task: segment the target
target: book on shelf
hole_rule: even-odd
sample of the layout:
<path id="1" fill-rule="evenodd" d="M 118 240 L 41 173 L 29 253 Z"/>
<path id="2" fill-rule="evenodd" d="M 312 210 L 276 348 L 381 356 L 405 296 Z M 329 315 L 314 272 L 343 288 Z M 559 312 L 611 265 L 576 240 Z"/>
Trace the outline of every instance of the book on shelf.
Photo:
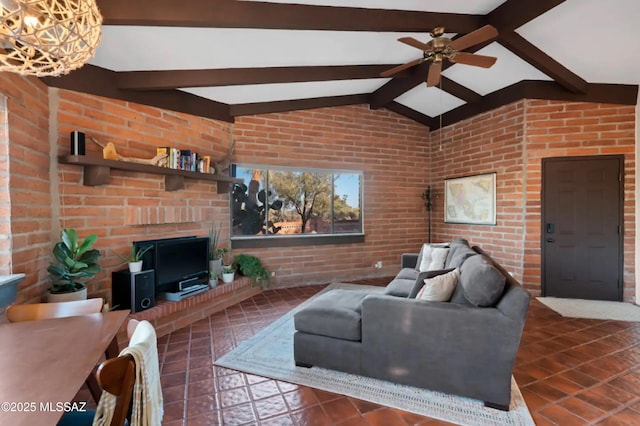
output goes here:
<path id="1" fill-rule="evenodd" d="M 211 157 L 207 155 L 202 156 L 193 150 L 187 149 L 182 150 L 177 148 L 167 147 L 157 147 L 156 150 L 157 155 L 163 154 L 167 155 L 166 167 L 174 169 L 206 173 L 211 173 Z"/>

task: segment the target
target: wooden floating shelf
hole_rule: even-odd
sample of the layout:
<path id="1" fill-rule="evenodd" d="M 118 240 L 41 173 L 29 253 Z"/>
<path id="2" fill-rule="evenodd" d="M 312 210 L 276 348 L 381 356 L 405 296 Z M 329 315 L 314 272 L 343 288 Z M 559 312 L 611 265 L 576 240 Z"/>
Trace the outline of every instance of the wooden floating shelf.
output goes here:
<path id="1" fill-rule="evenodd" d="M 84 166 L 83 177 L 83 184 L 86 186 L 97 186 L 107 184 L 110 176 L 111 169 L 161 175 L 165 177 L 165 191 L 175 191 L 184 188 L 184 178 L 217 182 L 217 194 L 228 193 L 234 183 L 242 183 L 242 179 L 222 175 L 205 173 L 167 168 L 144 164 L 122 161 L 108 160 L 96 157 L 92 157 L 80 155 L 67 155 L 58 157 L 58 163 L 79 166 Z"/>

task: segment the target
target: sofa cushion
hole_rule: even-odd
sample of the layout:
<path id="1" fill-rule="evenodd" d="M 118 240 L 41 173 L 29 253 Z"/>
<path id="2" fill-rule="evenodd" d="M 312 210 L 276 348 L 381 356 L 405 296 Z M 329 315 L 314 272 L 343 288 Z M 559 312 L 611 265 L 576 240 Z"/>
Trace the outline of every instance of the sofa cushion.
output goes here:
<path id="1" fill-rule="evenodd" d="M 495 305 L 499 300 L 503 292 L 506 280 L 505 276 L 497 269 L 492 265 L 491 261 L 482 255 L 469 257 L 461 266 L 460 283 L 464 291 L 465 298 L 472 304 L 476 306 L 486 307 Z"/>
<path id="2" fill-rule="evenodd" d="M 388 284 L 385 289 L 384 294 L 400 297 L 408 297 L 414 286 L 416 279 L 396 278 Z"/>
<path id="3" fill-rule="evenodd" d="M 368 294 L 368 292 L 338 289 L 329 291 L 318 296 L 294 315 L 294 324 L 296 330 L 308 333 L 355 341 L 361 341 L 361 302 Z"/>
<path id="4" fill-rule="evenodd" d="M 466 298 L 464 294 L 464 290 L 461 284 L 460 285 L 460 280 L 459 278 L 458 284 L 454 289 L 453 293 L 448 303 L 464 305 L 465 306 L 473 306 Z"/>
<path id="5" fill-rule="evenodd" d="M 423 280 L 424 285 L 417 295 L 415 299 L 430 301 L 445 302 L 449 300 L 458 282 L 460 274 L 459 270 L 457 268 L 449 272 L 429 278 Z"/>
<path id="6" fill-rule="evenodd" d="M 449 247 L 449 243 L 426 243 L 424 244 L 423 244 L 420 251 L 416 262 L 415 269 L 418 270 L 422 261 L 424 255 L 427 250 L 430 252 L 432 248 L 437 248 L 435 247 L 443 248 L 447 248 Z"/>
<path id="7" fill-rule="evenodd" d="M 452 243 L 452 244 L 445 263 L 445 268 L 460 268 L 467 258 L 479 254 L 466 244 L 462 242 L 459 243 Z"/>
<path id="8" fill-rule="evenodd" d="M 422 272 L 432 270 L 439 270 L 444 268 L 449 248 L 437 247 L 431 247 L 427 257 L 427 252 L 426 250 L 419 267 L 419 271 Z"/>
<path id="9" fill-rule="evenodd" d="M 420 272 L 413 268 L 402 268 L 395 278 L 398 279 L 406 279 L 415 280 Z"/>
<path id="10" fill-rule="evenodd" d="M 410 298 L 415 298 L 424 285 L 424 280 L 432 278 L 452 271 L 452 269 L 448 269 L 444 270 L 436 270 L 421 272 L 418 276 L 416 280 L 412 284 L 412 288 L 409 293 L 407 297 Z"/>

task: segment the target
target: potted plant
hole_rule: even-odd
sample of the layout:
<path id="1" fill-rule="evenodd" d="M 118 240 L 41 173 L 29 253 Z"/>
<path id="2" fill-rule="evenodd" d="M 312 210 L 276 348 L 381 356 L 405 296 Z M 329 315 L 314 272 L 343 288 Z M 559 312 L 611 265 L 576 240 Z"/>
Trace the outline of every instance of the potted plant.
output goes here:
<path id="1" fill-rule="evenodd" d="M 56 262 L 51 262 L 47 270 L 51 277 L 52 282 L 48 297 L 48 301 L 62 301 L 86 299 L 86 280 L 91 278 L 102 269 L 97 262 L 101 255 L 99 250 L 92 248 L 98 237 L 93 233 L 80 242 L 76 229 L 62 229 L 61 240 L 54 247 L 52 252 Z"/>
<path id="2" fill-rule="evenodd" d="M 258 286 L 269 287 L 271 283 L 271 273 L 262 264 L 259 258 L 255 256 L 246 254 L 240 254 L 235 259 L 234 264 L 240 274 L 249 278 L 251 282 L 252 286 Z"/>
<path id="3" fill-rule="evenodd" d="M 141 272 L 143 265 L 143 255 L 153 247 L 151 246 L 143 247 L 137 250 L 132 243 L 130 254 L 126 256 L 120 255 L 122 254 L 117 254 L 124 262 L 128 263 L 129 271 L 132 272 Z"/>
<path id="4" fill-rule="evenodd" d="M 222 279 L 224 283 L 230 283 L 234 281 L 235 275 L 235 269 L 233 266 L 227 265 L 223 267 L 222 272 Z"/>
<path id="5" fill-rule="evenodd" d="M 219 223 L 218 225 L 212 224 L 209 230 L 209 270 L 210 274 L 214 273 L 216 277 L 219 277 L 222 272 L 222 258 L 226 249 L 217 247 L 219 243 L 222 227 Z"/>
<path id="6" fill-rule="evenodd" d="M 217 286 L 218 280 L 218 275 L 213 271 L 209 271 L 209 286 L 210 288 L 214 288 Z"/>

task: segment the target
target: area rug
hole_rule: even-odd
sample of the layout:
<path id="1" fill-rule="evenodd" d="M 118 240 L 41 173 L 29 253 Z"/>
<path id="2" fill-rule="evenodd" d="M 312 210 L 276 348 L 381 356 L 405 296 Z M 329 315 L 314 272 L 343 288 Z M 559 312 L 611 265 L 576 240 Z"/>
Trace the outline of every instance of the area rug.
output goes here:
<path id="1" fill-rule="evenodd" d="M 252 337 L 239 343 L 238 347 L 215 361 L 215 365 L 256 375 L 306 386 L 371 402 L 462 425 L 535 425 L 516 383 L 512 377 L 512 394 L 509 412 L 486 408 L 481 401 L 388 382 L 356 375 L 316 367 L 308 368 L 296 367 L 293 358 L 293 337 L 294 331 L 293 314 L 310 301 L 306 301 Z M 337 288 L 365 290 L 373 292 L 382 292 L 384 288 L 378 287 L 336 283 L 327 287 L 324 291 Z"/>
<path id="2" fill-rule="evenodd" d="M 640 322 L 640 307 L 631 303 L 621 302 L 574 299 L 547 297 L 536 297 L 539 301 L 564 317 L 623 321 Z"/>

